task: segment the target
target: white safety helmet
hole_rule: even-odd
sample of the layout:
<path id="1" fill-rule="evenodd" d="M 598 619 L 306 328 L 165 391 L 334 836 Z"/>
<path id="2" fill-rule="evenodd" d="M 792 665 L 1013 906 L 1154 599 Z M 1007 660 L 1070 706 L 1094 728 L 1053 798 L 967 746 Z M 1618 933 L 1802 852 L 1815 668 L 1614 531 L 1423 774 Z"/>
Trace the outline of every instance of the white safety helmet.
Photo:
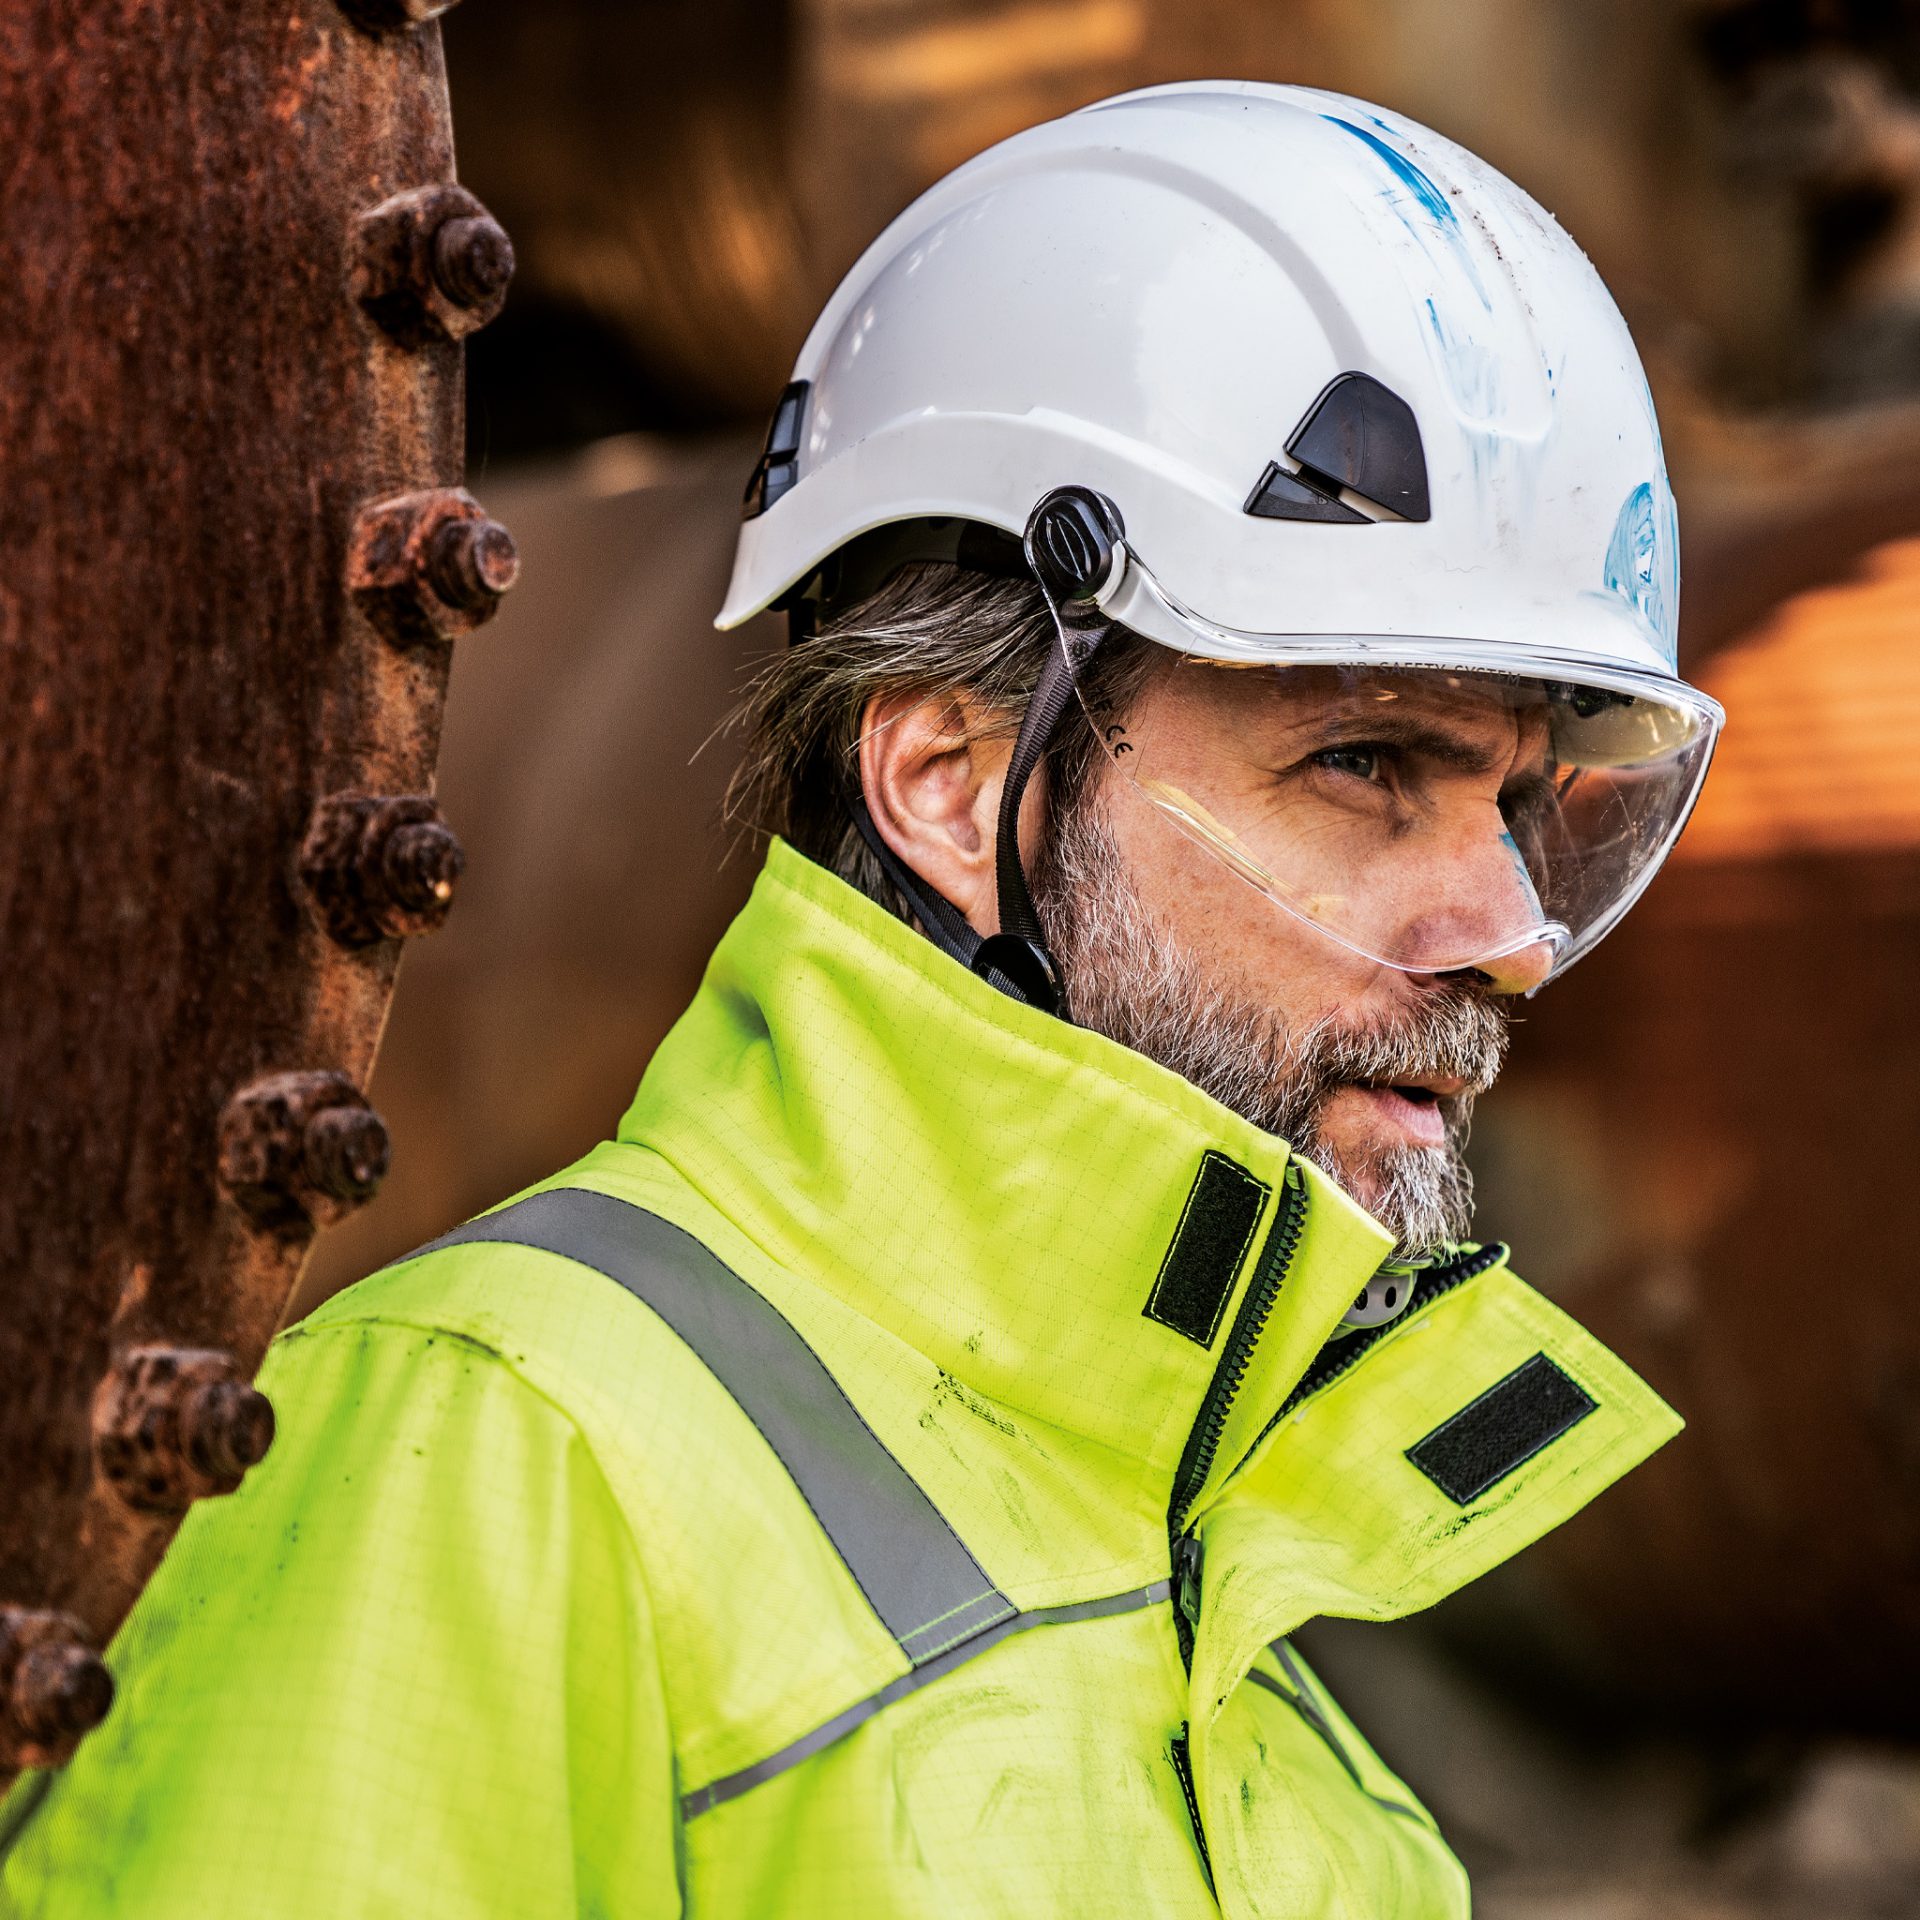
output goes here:
<path id="1" fill-rule="evenodd" d="M 1009 773 L 1001 834 L 1001 938 L 978 948 L 932 907 L 978 969 L 1045 1002 L 1053 988 L 1010 830 L 1024 785 L 1094 651 L 1116 625 L 1211 667 L 1214 709 L 1255 706 L 1268 687 L 1316 685 L 1357 710 L 1392 710 L 1414 734 L 1424 688 L 1515 720 L 1530 757 L 1525 795 L 1483 823 L 1511 869 L 1506 905 L 1469 914 L 1408 910 L 1407 863 L 1470 856 L 1420 833 L 1417 805 L 1390 826 L 1275 838 L 1229 778 L 1213 790 L 1181 743 L 1093 717 L 1102 743 L 1139 792 L 1281 906 L 1360 954 L 1411 972 L 1451 972 L 1539 946 L 1557 973 L 1616 925 L 1666 857 L 1698 793 L 1723 714 L 1676 675 L 1677 524 L 1651 398 L 1626 326 L 1585 255 L 1537 203 L 1482 161 L 1418 124 L 1335 93 L 1254 83 L 1203 82 L 1133 92 L 1022 133 L 985 152 L 925 193 L 865 252 L 810 331 L 753 478 L 722 625 L 879 580 L 907 558 L 972 560 L 1014 537 L 1057 612 L 1063 645 L 1036 695 Z"/>

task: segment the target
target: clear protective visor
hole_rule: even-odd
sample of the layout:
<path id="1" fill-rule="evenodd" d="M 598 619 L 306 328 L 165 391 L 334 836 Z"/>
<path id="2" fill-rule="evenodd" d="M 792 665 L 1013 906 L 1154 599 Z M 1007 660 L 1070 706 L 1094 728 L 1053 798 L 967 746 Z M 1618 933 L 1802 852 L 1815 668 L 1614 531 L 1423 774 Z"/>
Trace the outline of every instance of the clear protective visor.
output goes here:
<path id="1" fill-rule="evenodd" d="M 1718 704 L 1671 678 L 1586 663 L 1514 673 L 1514 649 L 1489 643 L 1252 635 L 1209 628 L 1170 600 L 1150 577 L 1099 597 L 1111 609 L 1145 588 L 1181 618 L 1205 653 L 1155 646 L 1137 675 L 1083 671 L 1117 620 L 1095 602 L 1056 601 L 1055 616 L 1076 689 L 1102 751 L 1132 792 L 1288 914 L 1364 958 L 1414 974 L 1482 971 L 1501 992 L 1531 993 L 1595 945 L 1638 898 L 1673 846 L 1699 793 L 1722 718 Z"/>

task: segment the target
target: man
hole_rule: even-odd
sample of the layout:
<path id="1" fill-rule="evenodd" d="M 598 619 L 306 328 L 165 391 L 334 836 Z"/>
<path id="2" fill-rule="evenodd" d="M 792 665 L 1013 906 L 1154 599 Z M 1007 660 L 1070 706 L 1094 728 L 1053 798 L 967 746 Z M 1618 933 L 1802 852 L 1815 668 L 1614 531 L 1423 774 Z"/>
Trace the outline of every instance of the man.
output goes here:
<path id="1" fill-rule="evenodd" d="M 1466 1233 L 1468 1114 L 1501 1062 L 1504 1000 L 1535 990 L 1614 925 L 1666 855 L 1703 778 L 1719 712 L 1673 675 L 1674 525 L 1650 404 L 1619 316 L 1570 240 L 1507 181 L 1424 129 L 1331 95 L 1221 83 L 1133 95 L 1015 138 L 932 190 L 858 264 L 807 342 L 751 488 L 727 622 L 783 603 L 795 640 L 751 695 L 741 806 L 785 835 L 614 1139 L 557 1179 L 343 1295 L 280 1340 L 266 1374 L 282 1438 L 240 1495 L 195 1514 L 114 1651 L 120 1704 L 63 1776 L 17 1794 L 4 1886 L 24 1915 L 1171 1914 L 1426 1916 L 1466 1912 L 1465 1878 L 1427 1815 L 1329 1699 L 1287 1637 L 1317 1613 L 1385 1620 L 1431 1604 L 1557 1524 L 1677 1429 L 1655 1396 Z"/>

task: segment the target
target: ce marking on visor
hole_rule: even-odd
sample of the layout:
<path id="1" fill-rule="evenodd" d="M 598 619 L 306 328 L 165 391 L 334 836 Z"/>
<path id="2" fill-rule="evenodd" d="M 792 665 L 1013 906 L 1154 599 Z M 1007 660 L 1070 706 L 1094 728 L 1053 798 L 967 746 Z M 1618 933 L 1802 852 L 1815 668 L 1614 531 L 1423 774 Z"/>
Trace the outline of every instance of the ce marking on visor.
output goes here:
<path id="1" fill-rule="evenodd" d="M 1112 718 L 1114 707 L 1110 698 L 1103 697 L 1097 700 L 1087 700 L 1088 715 L 1097 727 L 1101 744 L 1113 758 L 1135 750 L 1128 737 L 1128 729 L 1124 722 Z"/>

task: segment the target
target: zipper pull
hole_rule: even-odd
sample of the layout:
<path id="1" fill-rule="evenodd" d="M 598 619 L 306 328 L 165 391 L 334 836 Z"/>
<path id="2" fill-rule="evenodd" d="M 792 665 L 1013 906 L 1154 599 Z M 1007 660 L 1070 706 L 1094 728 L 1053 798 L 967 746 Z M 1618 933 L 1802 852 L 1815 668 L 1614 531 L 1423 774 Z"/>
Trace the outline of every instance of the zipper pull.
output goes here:
<path id="1" fill-rule="evenodd" d="M 1191 1627 L 1197 1629 L 1200 1615 L 1203 1554 L 1201 1544 L 1196 1535 L 1189 1533 L 1180 1536 L 1174 1545 L 1173 1568 L 1176 1604 L 1181 1615 Z"/>
<path id="2" fill-rule="evenodd" d="M 1385 1326 L 1399 1318 L 1411 1306 L 1422 1269 L 1420 1263 L 1390 1258 L 1382 1263 L 1344 1315 L 1336 1331 Z"/>

